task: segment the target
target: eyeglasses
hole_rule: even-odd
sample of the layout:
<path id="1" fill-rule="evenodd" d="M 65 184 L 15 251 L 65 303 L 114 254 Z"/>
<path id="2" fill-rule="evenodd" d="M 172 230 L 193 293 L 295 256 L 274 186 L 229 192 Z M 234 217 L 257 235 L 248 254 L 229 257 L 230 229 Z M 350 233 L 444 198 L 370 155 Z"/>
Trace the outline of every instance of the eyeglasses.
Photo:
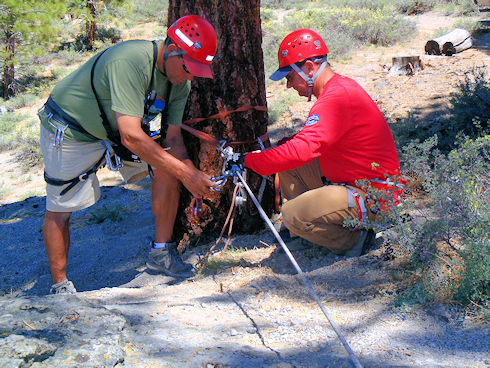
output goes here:
<path id="1" fill-rule="evenodd" d="M 182 62 L 183 60 L 182 66 L 185 72 L 189 74 L 191 74 L 190 72 L 187 68 L 185 64 L 185 62 L 183 56 L 182 57 Z"/>

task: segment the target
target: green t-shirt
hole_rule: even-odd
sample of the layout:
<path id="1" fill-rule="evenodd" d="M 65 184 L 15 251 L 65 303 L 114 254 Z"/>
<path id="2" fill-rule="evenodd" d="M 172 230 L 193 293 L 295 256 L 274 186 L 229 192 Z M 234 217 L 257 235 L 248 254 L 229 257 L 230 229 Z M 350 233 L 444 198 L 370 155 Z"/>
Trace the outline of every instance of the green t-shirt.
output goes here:
<path id="1" fill-rule="evenodd" d="M 144 114 L 144 100 L 146 93 L 150 90 L 155 90 L 158 97 L 162 98 L 168 106 L 168 124 L 178 126 L 182 124 L 183 114 L 190 88 L 190 81 L 173 86 L 167 102 L 167 91 L 170 84 L 166 76 L 159 71 L 156 65 L 153 71 L 153 84 L 149 90 L 152 70 L 154 50 L 152 42 L 143 40 L 130 40 L 115 45 L 109 48 L 98 60 L 94 71 L 94 86 L 100 101 L 113 130 L 117 131 L 115 112 L 141 118 Z M 98 106 L 91 87 L 90 77 L 93 64 L 98 55 L 94 55 L 89 61 L 60 81 L 52 91 L 51 97 L 59 107 L 82 126 L 85 130 L 97 138 L 107 140 L 107 135 L 102 123 Z M 65 137 L 83 141 L 92 141 L 87 136 L 68 128 L 65 132 Z M 53 128 L 45 124 L 46 128 L 53 130 Z"/>

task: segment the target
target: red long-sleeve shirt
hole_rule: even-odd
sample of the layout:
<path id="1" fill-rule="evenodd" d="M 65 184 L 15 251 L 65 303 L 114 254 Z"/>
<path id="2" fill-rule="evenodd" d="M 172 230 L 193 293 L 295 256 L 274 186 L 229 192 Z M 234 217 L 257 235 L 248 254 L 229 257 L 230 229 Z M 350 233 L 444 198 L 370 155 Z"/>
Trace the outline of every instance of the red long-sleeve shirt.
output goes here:
<path id="1" fill-rule="evenodd" d="M 395 144 L 390 130 L 382 114 L 376 104 L 358 83 L 349 78 L 335 74 L 326 84 L 317 101 L 313 106 L 302 130 L 289 141 L 271 150 L 247 154 L 245 158 L 245 165 L 261 175 L 267 175 L 296 168 L 310 162 L 319 156 L 323 175 L 333 183 L 345 183 L 353 185 L 356 180 L 363 179 L 379 179 L 384 180 L 386 176 L 399 175 L 400 169 Z"/>

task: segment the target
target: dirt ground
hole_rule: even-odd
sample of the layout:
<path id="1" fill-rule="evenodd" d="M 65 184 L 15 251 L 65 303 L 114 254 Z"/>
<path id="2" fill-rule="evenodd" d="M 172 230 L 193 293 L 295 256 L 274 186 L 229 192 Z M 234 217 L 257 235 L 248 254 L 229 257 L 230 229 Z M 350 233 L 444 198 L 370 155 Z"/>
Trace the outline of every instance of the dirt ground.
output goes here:
<path id="1" fill-rule="evenodd" d="M 224 258 L 216 258 L 216 269 L 209 268 L 190 280 L 180 281 L 152 274 L 145 267 L 148 237 L 153 232 L 147 181 L 139 186 L 111 187 L 121 183 L 107 171 L 100 172 L 104 198 L 125 208 L 121 222 L 89 223 L 91 210 L 100 210 L 102 203 L 75 215 L 69 274 L 80 292 L 76 296 L 57 299 L 44 296 L 50 284 L 40 231 L 43 213 L 44 184 L 41 171 L 22 174 L 8 151 L 0 155 L 2 193 L 0 210 L 1 242 L 5 253 L 0 265 L 4 273 L 1 283 L 0 304 L 4 312 L 0 318 L 0 332 L 5 337 L 21 335 L 27 338 L 48 339 L 55 347 L 31 365 L 37 367 L 67 366 L 188 367 L 347 367 L 352 365 L 347 353 L 270 232 L 249 236 L 234 236 L 231 247 L 237 250 Z M 393 309 L 391 303 L 405 281 L 398 278 L 399 261 L 393 259 L 380 234 L 376 247 L 365 256 L 349 259 L 297 243 L 291 244 L 291 250 L 316 292 L 364 366 L 369 367 L 489 367 L 489 329 L 453 305 L 437 305 L 408 312 Z M 490 57 L 490 32 L 476 42 L 476 46 L 452 57 L 422 55 L 425 43 L 439 27 L 451 27 L 452 18 L 431 13 L 412 17 L 418 24 L 419 34 L 409 42 L 387 48 L 365 48 L 344 63 L 333 63 L 334 70 L 358 81 L 373 98 L 391 122 L 405 118 L 410 114 L 428 123 L 445 114 L 451 94 L 473 68 L 489 66 Z M 273 142 L 290 130 L 300 128 L 312 103 L 300 102 L 291 107 L 270 130 Z M 114 353 L 99 353 L 101 341 L 87 340 L 77 345 L 69 344 L 90 331 L 96 336 L 103 334 L 101 325 L 94 322 L 103 316 L 117 317 L 122 327 L 110 329 L 110 342 L 118 346 Z M 420 55 L 425 68 L 412 76 L 387 77 L 392 57 Z M 186 260 L 195 262 L 211 245 L 204 244 L 185 253 Z M 3 353 L 0 340 L 0 363 L 5 361 L 13 367 L 14 352 Z M 284 85 L 277 83 L 268 88 L 269 99 L 273 99 Z M 66 335 L 62 342 L 47 338 L 61 330 Z M 50 325 L 47 317 L 59 322 Z"/>

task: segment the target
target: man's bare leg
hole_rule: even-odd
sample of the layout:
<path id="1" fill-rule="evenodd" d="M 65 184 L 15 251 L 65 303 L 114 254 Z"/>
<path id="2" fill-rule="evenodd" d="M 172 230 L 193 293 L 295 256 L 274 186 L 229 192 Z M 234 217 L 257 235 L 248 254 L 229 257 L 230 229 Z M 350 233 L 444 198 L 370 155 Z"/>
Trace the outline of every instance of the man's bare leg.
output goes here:
<path id="1" fill-rule="evenodd" d="M 56 212 L 46 211 L 43 227 L 43 235 L 45 247 L 49 262 L 53 283 L 54 284 L 58 283 L 66 279 L 66 269 L 67 259 L 70 243 L 69 221 L 71 214 L 70 212 Z"/>
<path id="2" fill-rule="evenodd" d="M 180 198 L 181 183 L 174 176 L 169 175 L 162 171 L 154 170 L 154 178 L 152 182 L 152 196 L 151 201 L 152 211 L 155 217 L 155 243 L 161 243 L 173 241 L 173 231 Z"/>

